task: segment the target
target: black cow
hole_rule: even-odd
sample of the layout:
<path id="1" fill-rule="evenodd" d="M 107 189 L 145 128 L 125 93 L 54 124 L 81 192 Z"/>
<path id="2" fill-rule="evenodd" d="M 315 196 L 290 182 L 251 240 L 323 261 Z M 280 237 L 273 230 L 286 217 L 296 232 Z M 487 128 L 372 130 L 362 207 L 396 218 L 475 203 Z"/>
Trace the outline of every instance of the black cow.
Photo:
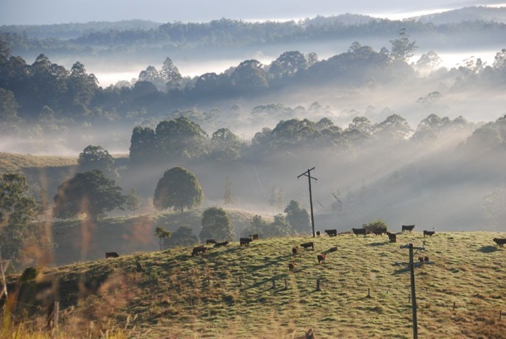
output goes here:
<path id="1" fill-rule="evenodd" d="M 387 233 L 387 230 L 383 228 L 378 228 L 380 229 L 374 229 L 373 228 L 372 233 L 376 235 L 374 236 L 381 235 L 381 236 L 385 233 Z"/>
<path id="2" fill-rule="evenodd" d="M 207 248 L 203 245 L 193 248 L 192 253 L 191 255 L 193 256 L 199 253 L 203 253 L 206 252 Z"/>
<path id="3" fill-rule="evenodd" d="M 336 236 L 337 236 L 337 230 L 335 229 L 331 229 L 333 230 L 325 230 L 325 233 L 327 233 L 329 237 Z"/>
<path id="4" fill-rule="evenodd" d="M 504 244 L 506 244 L 506 239 L 502 238 L 494 238 L 493 240 L 498 246 L 503 247 L 504 247 Z"/>
<path id="5" fill-rule="evenodd" d="M 212 244 L 216 244 L 217 242 L 216 240 L 212 239 L 207 239 L 206 242 L 207 245 Z"/>
<path id="6" fill-rule="evenodd" d="M 312 242 L 307 242 L 309 243 L 305 243 L 301 244 L 301 248 L 302 247 L 305 249 L 312 248 L 314 251 L 314 243 Z"/>
<path id="7" fill-rule="evenodd" d="M 319 264 L 323 262 L 325 262 L 326 256 L 327 255 L 323 253 L 317 256 L 318 262 Z"/>
<path id="8" fill-rule="evenodd" d="M 288 266 L 289 270 L 292 271 L 293 271 L 296 265 L 294 261 L 288 264 Z"/>
<path id="9" fill-rule="evenodd" d="M 352 228 L 353 233 L 358 236 L 359 235 L 364 235 L 364 237 L 366 237 L 367 231 L 367 229 L 363 228 Z"/>
<path id="10" fill-rule="evenodd" d="M 250 238 L 240 238 L 240 245 L 243 246 L 241 245 L 249 246 L 249 245 L 252 241 L 252 239 Z"/>
<path id="11" fill-rule="evenodd" d="M 316 234 L 318 237 L 321 235 L 320 231 L 317 231 Z"/>
<path id="12" fill-rule="evenodd" d="M 226 246 L 230 243 L 227 241 L 223 241 L 225 242 L 216 243 L 214 246 L 215 248 L 225 246 Z"/>
<path id="13" fill-rule="evenodd" d="M 396 242 L 396 234 L 394 233 L 387 232 L 388 238 L 389 236 L 389 241 L 392 242 Z"/>
<path id="14" fill-rule="evenodd" d="M 249 236 L 251 240 L 257 240 L 259 239 L 259 235 L 257 234 L 251 234 L 253 235 L 249 235 Z"/>
<path id="15" fill-rule="evenodd" d="M 105 258 L 115 258 L 119 257 L 119 254 L 116 252 L 106 252 L 105 254 Z"/>
<path id="16" fill-rule="evenodd" d="M 402 225 L 401 230 L 402 232 L 407 231 L 409 231 L 411 233 L 415 226 L 416 225 Z"/>
<path id="17" fill-rule="evenodd" d="M 427 234 L 427 236 L 432 237 L 433 234 L 434 236 L 435 232 L 436 231 L 430 231 L 424 230 L 423 232 L 424 238 Z"/>
<path id="18" fill-rule="evenodd" d="M 338 250 L 337 246 L 335 247 L 331 247 L 329 250 L 329 252 L 334 252 Z"/>
<path id="19" fill-rule="evenodd" d="M 292 248 L 292 253 L 294 256 L 297 255 L 298 251 L 298 246 L 296 246 Z"/>

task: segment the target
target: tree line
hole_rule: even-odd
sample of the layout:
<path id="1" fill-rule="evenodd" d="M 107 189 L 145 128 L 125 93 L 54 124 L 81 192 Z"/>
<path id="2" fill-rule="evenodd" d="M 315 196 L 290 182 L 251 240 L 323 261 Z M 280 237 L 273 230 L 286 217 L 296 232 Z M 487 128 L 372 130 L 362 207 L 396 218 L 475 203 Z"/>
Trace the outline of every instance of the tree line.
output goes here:
<path id="1" fill-rule="evenodd" d="M 383 48 L 379 51 L 356 42 L 351 45 L 348 51 L 320 61 L 315 53 L 303 54 L 297 51 L 290 51 L 283 53 L 269 65 L 264 65 L 253 59 L 244 61 L 219 74 L 207 73 L 193 78 L 183 77 L 170 58 L 166 58 L 160 71 L 151 66 L 140 72 L 138 80 L 133 84 L 126 82 L 105 88 L 99 87 L 97 77 L 88 73 L 82 63 L 76 61 L 69 71 L 62 66 L 54 63 L 41 53 L 30 66 L 22 57 L 12 55 L 7 45 L 0 41 L 0 130 L 9 134 L 20 134 L 24 128 L 24 121 L 35 125 L 31 134 L 40 135 L 64 134 L 70 127 L 93 123 L 108 124 L 124 121 L 131 123 L 170 111 L 174 112 L 198 104 L 206 104 L 250 98 L 258 98 L 288 89 L 304 91 L 307 87 L 346 86 L 372 89 L 411 81 L 423 83 L 417 72 L 421 70 L 435 70 L 440 60 L 435 52 L 424 53 L 414 65 L 406 63 L 416 48 L 415 42 L 410 39 L 405 29 L 400 29 L 398 38 L 391 40 L 391 49 Z M 441 79 L 454 82 L 453 89 L 457 91 L 484 86 L 503 86 L 503 79 L 506 72 L 506 48 L 497 53 L 493 65 L 486 65 L 479 59 L 450 70 L 439 70 L 437 76 Z M 207 118 L 216 119 L 216 114 L 210 114 Z"/>
<path id="2" fill-rule="evenodd" d="M 135 26 L 130 22 L 108 23 L 94 23 L 94 29 L 83 24 L 82 28 L 75 25 L 68 24 L 55 28 L 45 27 L 43 36 L 28 27 L 6 26 L 0 28 L 0 39 L 6 41 L 11 48 L 18 53 L 29 52 L 36 53 L 89 54 L 112 53 L 120 48 L 131 53 L 145 52 L 150 48 L 156 51 L 162 44 L 168 51 L 183 48 L 189 50 L 231 48 L 283 43 L 295 43 L 321 41 L 329 41 L 341 39 L 358 39 L 365 36 L 381 38 L 390 36 L 403 27 L 416 34 L 430 35 L 436 44 L 445 45 L 449 44 L 459 45 L 459 37 L 463 32 L 467 37 L 467 43 L 482 43 L 484 35 L 496 39 L 505 33 L 506 25 L 488 20 L 477 20 L 452 23 L 434 24 L 430 22 L 414 21 L 394 21 L 357 15 L 344 15 L 327 17 L 319 16 L 298 21 L 278 22 L 248 22 L 223 18 L 201 23 L 171 22 L 160 24 L 139 21 Z"/>

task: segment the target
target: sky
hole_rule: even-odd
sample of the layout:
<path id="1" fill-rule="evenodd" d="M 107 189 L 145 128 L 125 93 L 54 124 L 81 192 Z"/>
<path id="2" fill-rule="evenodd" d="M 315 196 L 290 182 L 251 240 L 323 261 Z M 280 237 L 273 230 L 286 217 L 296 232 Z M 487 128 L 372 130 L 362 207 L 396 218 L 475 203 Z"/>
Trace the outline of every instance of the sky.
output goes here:
<path id="1" fill-rule="evenodd" d="M 212 20 L 224 18 L 252 21 L 302 19 L 313 17 L 317 15 L 328 16 L 347 13 L 364 14 L 393 19 L 400 19 L 415 15 L 432 13 L 445 10 L 469 6 L 496 5 L 506 2 L 502 0 L 431 0 L 417 1 L 395 0 L 350 0 L 263 0 L 249 1 L 227 0 L 184 0 L 180 1 L 166 0 L 9 0 L 0 0 L 0 25 L 38 25 L 64 23 L 80 23 L 94 21 L 116 21 L 136 19 L 148 20 L 161 23 L 178 21 L 185 22 L 206 22 Z"/>

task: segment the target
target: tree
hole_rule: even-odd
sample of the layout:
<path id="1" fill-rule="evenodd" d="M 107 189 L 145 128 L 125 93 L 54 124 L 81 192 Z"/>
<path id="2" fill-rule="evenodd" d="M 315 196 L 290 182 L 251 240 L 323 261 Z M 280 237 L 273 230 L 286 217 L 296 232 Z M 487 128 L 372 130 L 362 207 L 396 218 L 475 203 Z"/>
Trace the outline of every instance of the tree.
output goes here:
<path id="1" fill-rule="evenodd" d="M 296 231 L 301 234 L 305 234 L 310 233 L 311 229 L 310 221 L 308 211 L 300 207 L 298 201 L 291 200 L 289 204 L 284 211 L 287 215 L 286 218 L 289 224 L 291 225 L 292 229 Z"/>
<path id="2" fill-rule="evenodd" d="M 259 215 L 255 215 L 252 220 L 249 226 L 247 227 L 243 230 L 242 234 L 245 238 L 251 234 L 259 234 L 259 236 L 263 237 L 265 231 L 268 226 L 268 223 L 262 219 L 263 218 Z"/>
<path id="3" fill-rule="evenodd" d="M 126 198 L 121 193 L 122 189 L 116 185 L 114 180 L 106 178 L 102 171 L 95 169 L 94 170 L 82 173 L 78 173 L 72 178 L 67 180 L 58 187 L 57 195 L 54 198 L 55 206 L 53 210 L 55 217 L 62 218 L 69 218 L 78 216 L 80 214 L 86 214 L 87 218 L 99 219 L 105 217 L 106 213 L 118 208 L 122 209 Z"/>
<path id="4" fill-rule="evenodd" d="M 274 217 L 274 221 L 270 224 L 264 229 L 264 236 L 267 237 L 271 237 L 288 236 L 292 234 L 292 228 L 285 217 L 281 214 L 279 214 Z"/>
<path id="5" fill-rule="evenodd" d="M 2 88 L 0 88 L 0 133 L 12 133 L 13 129 L 16 125 L 21 119 L 17 116 L 18 105 L 13 92 Z M 14 131 L 17 131 L 17 128 L 14 128 Z"/>
<path id="6" fill-rule="evenodd" d="M 213 207 L 204 211 L 202 221 L 202 229 L 199 236 L 201 240 L 208 239 L 214 239 L 218 241 L 231 241 L 235 240 L 235 234 L 234 229 L 230 222 L 229 218 L 225 211 L 221 208 Z"/>
<path id="7" fill-rule="evenodd" d="M 34 198 L 28 194 L 29 189 L 25 177 L 19 174 L 4 174 L 0 179 L 0 247 L 2 258 L 9 258 L 17 262 L 23 261 L 22 250 L 30 242 L 38 243 L 42 242 L 41 235 L 34 221 L 37 215 L 38 207 Z"/>
<path id="8" fill-rule="evenodd" d="M 156 128 L 156 144 L 160 153 L 158 154 L 164 159 L 171 159 L 175 157 L 190 158 L 197 158 L 207 153 L 206 144 L 208 137 L 207 133 L 197 124 L 191 121 L 186 117 L 180 117 L 173 120 L 160 122 Z"/>
<path id="9" fill-rule="evenodd" d="M 389 41 L 392 45 L 390 56 L 396 61 L 406 62 L 414 55 L 413 52 L 417 47 L 415 44 L 415 41 L 410 41 L 409 36 L 406 32 L 406 28 L 402 28 L 399 32 L 399 38 Z"/>
<path id="10" fill-rule="evenodd" d="M 178 69 L 174 64 L 172 60 L 168 57 L 167 57 L 163 64 L 162 69 L 160 72 L 160 77 L 166 82 L 166 86 L 168 90 L 180 87 L 183 78 L 182 77 Z"/>
<path id="11" fill-rule="evenodd" d="M 173 207 L 183 212 L 185 208 L 191 209 L 200 205 L 203 201 L 204 195 L 197 177 L 192 173 L 181 167 L 175 167 L 165 171 L 163 176 L 158 182 L 155 192 L 153 201 L 155 208 L 160 210 Z"/>
<path id="12" fill-rule="evenodd" d="M 127 195 L 126 194 L 125 201 L 125 206 L 127 210 L 134 212 L 134 216 L 135 215 L 135 211 L 139 209 L 141 204 L 141 199 L 139 195 L 137 194 L 136 190 L 133 186 Z"/>
<path id="13" fill-rule="evenodd" d="M 171 238 L 165 239 L 164 243 L 165 247 L 171 248 L 178 246 L 191 246 L 198 242 L 197 236 L 193 235 L 192 229 L 187 226 L 181 226 L 174 232 L 173 232 Z"/>
<path id="14" fill-rule="evenodd" d="M 386 232 L 388 229 L 388 227 L 385 222 L 384 223 L 381 219 L 377 219 L 379 220 L 372 221 L 366 224 L 363 224 L 363 228 L 365 228 L 369 233 L 373 233 L 375 231 L 381 231 Z"/>
<path id="15" fill-rule="evenodd" d="M 79 170 L 82 172 L 90 171 L 94 169 L 98 169 L 108 176 L 115 179 L 119 177 L 118 173 L 114 167 L 115 160 L 109 153 L 109 152 L 102 147 L 98 146 L 88 145 L 79 156 L 78 160 Z"/>
<path id="16" fill-rule="evenodd" d="M 403 118 L 396 114 L 388 116 L 386 120 L 376 125 L 375 126 L 375 131 L 374 135 L 377 136 L 379 140 L 384 141 L 397 141 L 404 140 L 407 136 L 412 130 L 407 121 Z"/>
<path id="17" fill-rule="evenodd" d="M 70 104 L 73 105 L 81 104 L 87 107 L 90 103 L 95 93 L 98 88 L 98 81 L 94 74 L 87 74 L 83 64 L 77 62 L 72 66 L 70 74 L 67 80 L 68 92 L 68 96 L 71 100 Z"/>
<path id="18" fill-rule="evenodd" d="M 155 232 L 155 236 L 159 238 L 159 246 L 161 251 L 163 246 L 164 241 L 166 238 L 170 238 L 172 234 L 171 232 L 161 227 L 156 227 Z"/>
<path id="19" fill-rule="evenodd" d="M 157 160 L 156 153 L 157 149 L 155 132 L 152 128 L 148 127 L 144 127 L 136 126 L 133 130 L 131 140 L 131 144 L 130 148 L 129 159 L 131 163 L 137 165 L 144 164 L 148 164 L 156 160 Z"/>
<path id="20" fill-rule="evenodd" d="M 268 84 L 267 77 L 266 73 L 262 69 L 262 64 L 258 61 L 253 59 L 241 62 L 237 68 L 233 72 L 230 77 L 232 86 L 237 90 L 238 94 L 244 94 L 244 95 L 256 93 L 264 90 L 268 88 Z"/>
<path id="21" fill-rule="evenodd" d="M 214 160 L 217 161 L 235 160 L 241 157 L 241 151 L 244 144 L 227 128 L 221 128 L 213 133 L 211 141 L 211 152 L 209 156 Z"/>

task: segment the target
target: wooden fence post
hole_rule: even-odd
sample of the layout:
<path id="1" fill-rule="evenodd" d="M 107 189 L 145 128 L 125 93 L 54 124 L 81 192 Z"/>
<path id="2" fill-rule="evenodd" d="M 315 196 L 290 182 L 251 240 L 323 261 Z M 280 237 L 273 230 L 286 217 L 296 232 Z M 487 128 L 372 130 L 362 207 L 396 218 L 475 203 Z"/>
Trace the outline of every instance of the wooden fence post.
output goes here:
<path id="1" fill-rule="evenodd" d="M 285 290 L 288 289 L 287 281 L 286 277 L 284 280 L 285 284 Z"/>
<path id="2" fill-rule="evenodd" d="M 272 282 L 272 289 L 275 289 L 276 287 L 275 280 L 273 277 Z"/>
<path id="3" fill-rule="evenodd" d="M 316 291 L 321 291 L 320 284 L 320 279 L 318 278 L 316 282 Z"/>

